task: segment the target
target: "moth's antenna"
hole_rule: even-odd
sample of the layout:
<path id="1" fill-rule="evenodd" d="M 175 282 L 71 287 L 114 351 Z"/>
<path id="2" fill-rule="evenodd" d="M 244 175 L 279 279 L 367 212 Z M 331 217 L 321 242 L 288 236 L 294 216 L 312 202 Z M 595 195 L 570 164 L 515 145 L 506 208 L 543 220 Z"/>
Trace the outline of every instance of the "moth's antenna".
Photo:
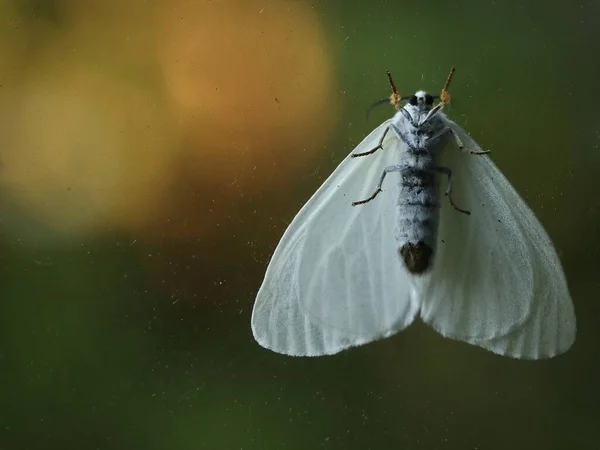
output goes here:
<path id="1" fill-rule="evenodd" d="M 386 72 L 392 91 L 392 93 L 389 98 L 389 102 L 397 109 L 399 109 L 400 105 L 400 96 L 395 85 L 393 81 L 392 76 L 390 71 Z"/>
<path id="2" fill-rule="evenodd" d="M 451 100 L 451 96 L 448 90 L 450 84 L 455 71 L 455 66 L 453 65 L 448 76 L 440 95 L 440 99 L 444 104 L 448 104 Z"/>
<path id="3" fill-rule="evenodd" d="M 392 90 L 392 94 L 387 98 L 379 100 L 374 103 L 370 106 L 366 112 L 366 118 L 368 122 L 370 114 L 373 109 L 386 103 L 392 104 L 396 109 L 400 109 L 400 101 L 402 100 L 393 81 L 392 76 L 390 71 L 386 71 L 387 76 Z"/>
<path id="4" fill-rule="evenodd" d="M 452 66 L 452 67 L 446 81 L 444 86 L 442 90 L 447 90 L 451 82 L 453 76 L 455 72 L 455 66 Z"/>

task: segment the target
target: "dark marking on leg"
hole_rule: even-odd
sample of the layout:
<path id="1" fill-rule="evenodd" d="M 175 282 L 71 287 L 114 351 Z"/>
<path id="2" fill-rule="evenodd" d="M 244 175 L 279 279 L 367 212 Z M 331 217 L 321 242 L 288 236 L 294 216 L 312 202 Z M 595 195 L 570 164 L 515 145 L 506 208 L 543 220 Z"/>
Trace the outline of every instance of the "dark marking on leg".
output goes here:
<path id="1" fill-rule="evenodd" d="M 371 196 L 364 200 L 353 202 L 352 201 L 352 206 L 355 206 L 368 203 L 369 202 L 375 198 L 382 190 L 381 189 L 377 189 Z"/>
<path id="2" fill-rule="evenodd" d="M 355 206 L 367 203 L 372 200 L 376 197 L 378 193 L 382 192 L 382 184 L 387 174 L 387 173 L 391 172 L 400 171 L 404 169 L 404 165 L 397 165 L 393 166 L 389 166 L 385 168 L 381 176 L 380 180 L 374 193 L 368 198 L 364 200 L 353 202 L 351 206 Z"/>
<path id="3" fill-rule="evenodd" d="M 415 244 L 411 243 L 407 243 L 399 249 L 399 253 L 403 260 L 408 271 L 414 274 L 423 274 L 430 266 L 431 258 L 433 254 L 433 250 L 423 242 L 421 240 Z"/>
<path id="4" fill-rule="evenodd" d="M 491 153 L 491 151 L 478 151 L 467 149 L 466 150 L 462 141 L 456 132 L 456 131 L 451 128 L 450 127 L 450 132 L 451 132 L 455 140 L 457 147 L 462 151 L 467 152 L 473 155 L 482 155 Z"/>
<path id="5" fill-rule="evenodd" d="M 449 204 L 456 210 L 464 214 L 469 215 L 471 214 L 470 211 L 462 209 L 456 206 L 453 201 L 452 196 L 452 173 L 450 169 L 446 167 L 436 167 L 435 170 L 448 176 L 448 183 L 447 188 L 445 194 L 448 198 Z"/>
<path id="6" fill-rule="evenodd" d="M 372 154 L 379 149 L 383 149 L 382 145 L 383 141 L 387 134 L 389 130 L 389 126 L 388 128 L 387 126 L 384 132 L 379 141 L 378 145 L 372 149 L 366 152 L 360 153 L 351 154 L 351 157 L 356 158 L 354 157 L 359 157 L 366 156 Z"/>

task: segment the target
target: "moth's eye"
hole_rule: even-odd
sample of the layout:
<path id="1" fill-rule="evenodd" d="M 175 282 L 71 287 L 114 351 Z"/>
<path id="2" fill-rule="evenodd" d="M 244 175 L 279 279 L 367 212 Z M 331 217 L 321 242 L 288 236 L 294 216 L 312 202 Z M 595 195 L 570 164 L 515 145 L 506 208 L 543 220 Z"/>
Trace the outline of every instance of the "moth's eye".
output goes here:
<path id="1" fill-rule="evenodd" d="M 425 101 L 427 105 L 432 105 L 434 100 L 433 101 L 433 96 L 432 96 L 428 94 L 425 97 Z"/>
<path id="2" fill-rule="evenodd" d="M 414 106 L 416 106 L 418 104 L 417 101 L 417 97 L 414 95 L 412 95 L 409 100 L 409 103 Z"/>

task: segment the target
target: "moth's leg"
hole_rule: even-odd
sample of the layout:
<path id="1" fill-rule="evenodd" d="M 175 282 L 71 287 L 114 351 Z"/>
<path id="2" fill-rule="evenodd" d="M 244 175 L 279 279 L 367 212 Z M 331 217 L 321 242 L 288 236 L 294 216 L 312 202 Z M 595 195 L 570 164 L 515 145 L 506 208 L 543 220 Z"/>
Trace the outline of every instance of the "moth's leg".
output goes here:
<path id="1" fill-rule="evenodd" d="M 464 145 L 462 141 L 454 129 L 450 128 L 449 129 L 453 136 L 455 140 L 456 144 L 459 149 L 459 150 L 467 152 L 473 155 L 479 155 L 488 154 L 492 152 L 490 151 L 476 151 L 468 149 L 465 149 Z"/>
<path id="2" fill-rule="evenodd" d="M 351 157 L 359 157 L 366 156 L 372 154 L 379 149 L 383 149 L 382 144 L 389 130 L 389 126 L 388 128 L 387 126 L 384 132 L 379 141 L 378 145 L 372 149 L 366 152 L 361 153 L 357 153 L 351 154 Z"/>
<path id="3" fill-rule="evenodd" d="M 452 172 L 449 168 L 445 167 L 436 167 L 435 170 L 443 174 L 447 175 L 448 181 L 447 188 L 445 194 L 448 198 L 449 204 L 456 210 L 467 215 L 471 215 L 470 211 L 461 209 L 455 205 L 452 199 Z"/>
<path id="4" fill-rule="evenodd" d="M 408 139 L 408 136 L 399 128 L 393 123 L 391 123 L 390 126 L 393 130 L 397 137 L 406 145 L 412 150 L 416 150 L 416 148 L 412 145 L 410 143 Z"/>
<path id="5" fill-rule="evenodd" d="M 414 121 L 414 120 L 408 111 L 403 108 L 400 108 L 399 110 L 404 116 L 411 126 L 416 128 L 417 126 L 417 125 Z"/>
<path id="6" fill-rule="evenodd" d="M 431 142 L 434 146 L 437 142 L 437 141 L 443 137 L 448 133 L 452 132 L 452 130 L 451 128 L 446 126 L 438 133 L 431 138 L 430 138 L 429 142 Z"/>
<path id="7" fill-rule="evenodd" d="M 432 108 L 429 112 L 425 118 L 419 125 L 420 126 L 424 125 L 426 123 L 440 111 L 444 107 L 444 103 L 439 103 L 439 104 Z"/>
<path id="8" fill-rule="evenodd" d="M 403 165 L 395 165 L 393 166 L 389 166 L 385 168 L 382 174 L 379 182 L 376 189 L 372 195 L 368 198 L 364 200 L 353 202 L 351 206 L 355 206 L 367 203 L 375 198 L 382 190 L 382 184 L 387 174 L 391 172 L 395 172 L 403 170 L 406 167 Z"/>

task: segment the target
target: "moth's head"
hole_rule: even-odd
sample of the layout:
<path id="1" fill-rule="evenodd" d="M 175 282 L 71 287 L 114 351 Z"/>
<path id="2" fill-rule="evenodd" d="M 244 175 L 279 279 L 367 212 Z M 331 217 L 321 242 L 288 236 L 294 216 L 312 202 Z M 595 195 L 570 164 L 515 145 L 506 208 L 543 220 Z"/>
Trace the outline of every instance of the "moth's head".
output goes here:
<path id="1" fill-rule="evenodd" d="M 429 112 L 433 106 L 434 100 L 439 96 L 433 96 L 424 91 L 420 90 L 413 95 L 408 97 L 404 97 L 401 99 L 407 102 L 405 108 L 410 109 L 418 113 Z"/>

